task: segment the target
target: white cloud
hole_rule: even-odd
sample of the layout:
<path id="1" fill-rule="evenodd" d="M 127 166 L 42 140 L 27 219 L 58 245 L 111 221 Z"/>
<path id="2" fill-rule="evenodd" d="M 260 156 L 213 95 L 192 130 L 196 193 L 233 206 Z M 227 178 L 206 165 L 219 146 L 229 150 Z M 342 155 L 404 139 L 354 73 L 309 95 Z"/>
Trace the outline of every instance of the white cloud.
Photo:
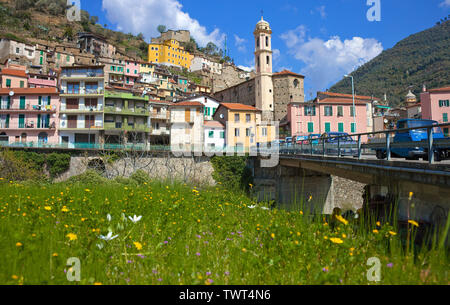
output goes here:
<path id="1" fill-rule="evenodd" d="M 176 0 L 135 0 L 131 1 L 127 0 L 103 0 L 102 5 L 102 9 L 106 11 L 106 15 L 109 21 L 117 25 L 118 29 L 136 34 L 142 32 L 147 39 L 159 36 L 157 29 L 157 25 L 166 25 L 168 29 L 178 30 L 183 29 L 189 30 L 191 34 L 201 46 L 205 46 L 209 41 L 214 42 L 217 46 L 222 46 L 224 39 L 224 34 L 217 28 L 210 32 L 195 19 L 191 18 L 189 14 L 183 11 L 182 5 Z"/>
<path id="2" fill-rule="evenodd" d="M 246 45 L 247 40 L 243 38 L 240 38 L 238 35 L 234 34 L 235 41 L 235 45 L 237 48 L 239 52 L 247 52 Z"/>
<path id="3" fill-rule="evenodd" d="M 321 6 L 316 8 L 316 9 L 319 13 L 322 19 L 325 19 L 327 15 L 326 16 L 325 7 L 324 5 Z"/>
<path id="4" fill-rule="evenodd" d="M 238 65 L 237 67 L 247 72 L 255 71 L 254 70 L 254 65 L 252 66 L 248 66 Z"/>
<path id="5" fill-rule="evenodd" d="M 445 0 L 438 6 L 443 7 L 450 7 L 450 0 Z"/>
<path id="6" fill-rule="evenodd" d="M 343 41 L 337 36 L 332 37 L 327 41 L 317 38 L 311 38 L 305 39 L 305 28 L 299 31 L 300 26 L 296 29 L 288 32 L 281 36 L 287 46 L 291 55 L 305 64 L 304 68 L 300 71 L 309 81 L 314 91 L 324 90 L 330 85 L 339 80 L 346 74 L 350 73 L 359 66 L 369 61 L 373 58 L 380 54 L 383 50 L 382 44 L 375 39 L 369 38 L 354 37 Z"/>

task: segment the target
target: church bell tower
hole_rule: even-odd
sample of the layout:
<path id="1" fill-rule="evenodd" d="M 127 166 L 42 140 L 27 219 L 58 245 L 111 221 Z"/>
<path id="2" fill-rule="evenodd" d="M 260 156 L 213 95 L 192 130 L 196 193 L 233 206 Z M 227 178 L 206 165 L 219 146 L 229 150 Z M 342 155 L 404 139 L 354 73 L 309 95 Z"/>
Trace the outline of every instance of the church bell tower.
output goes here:
<path id="1" fill-rule="evenodd" d="M 272 56 L 271 39 L 272 31 L 268 22 L 262 19 L 257 24 L 254 32 L 255 42 L 255 68 L 256 72 L 255 81 L 255 107 L 262 111 L 262 121 L 273 121 L 274 117 L 274 104 L 273 93 L 272 70 Z"/>

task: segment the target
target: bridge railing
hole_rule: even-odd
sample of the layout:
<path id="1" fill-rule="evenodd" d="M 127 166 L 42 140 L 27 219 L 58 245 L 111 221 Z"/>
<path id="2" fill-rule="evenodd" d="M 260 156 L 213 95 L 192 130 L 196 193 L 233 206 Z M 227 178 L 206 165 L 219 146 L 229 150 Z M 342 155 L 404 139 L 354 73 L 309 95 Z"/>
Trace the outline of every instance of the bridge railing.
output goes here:
<path id="1" fill-rule="evenodd" d="M 390 161 L 393 155 L 393 149 L 399 148 L 406 149 L 409 157 L 412 159 L 421 157 L 426 160 L 431 164 L 438 160 L 450 158 L 450 140 L 448 137 L 440 138 L 436 138 L 435 134 L 441 134 L 441 127 L 449 127 L 450 123 L 444 123 L 425 126 L 362 133 L 324 136 L 310 140 L 303 140 L 297 143 L 282 144 L 279 149 L 280 154 L 293 154 L 331 156 L 344 157 L 349 156 L 361 159 L 363 155 L 376 155 L 380 160 L 385 158 Z M 426 133 L 426 139 L 419 141 L 408 141 L 394 142 L 393 134 L 400 133 L 406 133 L 412 130 L 420 130 Z M 363 137 L 368 138 L 367 142 L 362 141 Z"/>

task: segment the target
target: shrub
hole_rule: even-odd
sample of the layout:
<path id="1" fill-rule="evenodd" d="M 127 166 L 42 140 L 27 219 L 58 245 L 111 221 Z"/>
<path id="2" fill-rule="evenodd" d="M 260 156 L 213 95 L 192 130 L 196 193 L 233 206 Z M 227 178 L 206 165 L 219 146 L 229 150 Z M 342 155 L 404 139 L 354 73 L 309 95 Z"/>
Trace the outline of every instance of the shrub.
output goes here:
<path id="1" fill-rule="evenodd" d="M 250 171 L 246 164 L 247 160 L 247 157 L 233 156 L 216 156 L 211 159 L 212 165 L 214 169 L 212 176 L 216 182 L 220 182 L 223 186 L 231 190 L 248 190 L 250 184 L 252 180 Z"/>
<path id="2" fill-rule="evenodd" d="M 136 186 L 137 184 L 138 183 L 134 180 L 130 178 L 126 178 L 122 176 L 118 176 L 112 181 L 115 183 L 123 185 L 131 185 Z"/>
<path id="3" fill-rule="evenodd" d="M 150 181 L 150 177 L 149 176 L 145 171 L 141 170 L 137 170 L 137 171 L 133 173 L 130 177 L 130 179 L 134 180 L 137 184 L 141 185 Z"/>
<path id="4" fill-rule="evenodd" d="M 68 154 L 56 153 L 52 153 L 47 156 L 46 161 L 47 165 L 51 178 L 55 178 L 58 175 L 63 173 L 69 169 L 70 165 L 71 156 Z"/>
<path id="5" fill-rule="evenodd" d="M 42 180 L 44 177 L 41 170 L 42 166 L 40 167 L 33 162 L 27 162 L 24 158 L 20 158 L 27 155 L 25 154 L 17 154 L 17 152 L 9 151 L 10 150 L 5 150 L 0 152 L 0 177 L 8 181 L 14 181 L 37 180 Z M 32 155 L 33 157 L 37 157 L 36 155 Z"/>
<path id="6" fill-rule="evenodd" d="M 67 182 L 65 183 L 76 184 L 90 185 L 106 183 L 108 180 L 100 175 L 97 171 L 93 170 L 88 170 L 83 173 L 79 175 L 69 178 Z"/>

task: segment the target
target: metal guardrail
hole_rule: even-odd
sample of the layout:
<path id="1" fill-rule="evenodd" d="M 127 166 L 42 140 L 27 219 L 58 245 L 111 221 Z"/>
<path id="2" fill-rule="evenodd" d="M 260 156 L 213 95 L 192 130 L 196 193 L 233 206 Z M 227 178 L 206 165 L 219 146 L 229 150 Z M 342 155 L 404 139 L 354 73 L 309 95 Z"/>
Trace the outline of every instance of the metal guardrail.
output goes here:
<path id="1" fill-rule="evenodd" d="M 374 155 L 373 149 L 386 149 L 386 157 L 389 162 L 392 158 L 392 148 L 425 148 L 428 161 L 432 165 L 435 161 L 435 155 L 436 149 L 443 149 L 448 148 L 450 152 L 450 140 L 448 137 L 443 139 L 434 139 L 433 133 L 433 129 L 439 127 L 449 127 L 450 123 L 444 123 L 425 126 L 416 127 L 364 133 L 338 135 L 316 138 L 312 140 L 304 140 L 299 144 L 288 144 L 280 145 L 279 152 L 287 154 L 301 154 L 320 155 L 324 156 L 335 155 L 339 157 L 349 155 L 361 159 L 363 154 L 368 155 Z M 395 143 L 393 141 L 392 133 L 398 133 L 407 132 L 411 130 L 426 130 L 427 135 L 427 139 L 422 141 L 415 141 Z M 380 139 L 380 143 L 366 143 L 362 143 L 362 136 L 378 135 L 383 133 L 386 137 Z M 350 137 L 355 143 L 349 144 L 341 143 L 340 138 L 346 138 Z M 330 143 L 326 140 L 334 140 L 337 139 L 337 143 Z M 265 153 L 271 153 L 269 148 Z M 353 140 L 356 136 L 357 141 Z"/>

